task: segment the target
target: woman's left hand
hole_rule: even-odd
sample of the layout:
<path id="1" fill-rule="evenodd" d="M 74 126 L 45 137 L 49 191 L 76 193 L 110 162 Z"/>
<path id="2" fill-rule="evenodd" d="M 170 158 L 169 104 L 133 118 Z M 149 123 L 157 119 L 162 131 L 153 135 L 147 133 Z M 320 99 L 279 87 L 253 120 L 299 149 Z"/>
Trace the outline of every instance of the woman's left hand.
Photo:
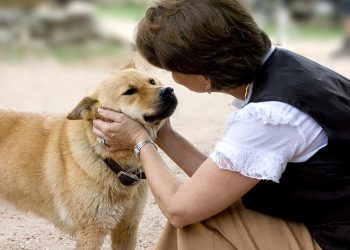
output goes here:
<path id="1" fill-rule="evenodd" d="M 132 150 L 137 143 L 142 140 L 149 139 L 151 138 L 145 129 L 141 124 L 122 113 L 117 112 L 100 108 L 98 111 L 101 117 L 112 122 L 106 122 L 102 120 L 93 120 L 93 133 L 98 137 L 105 140 L 105 144 L 108 151 L 128 150 Z"/>

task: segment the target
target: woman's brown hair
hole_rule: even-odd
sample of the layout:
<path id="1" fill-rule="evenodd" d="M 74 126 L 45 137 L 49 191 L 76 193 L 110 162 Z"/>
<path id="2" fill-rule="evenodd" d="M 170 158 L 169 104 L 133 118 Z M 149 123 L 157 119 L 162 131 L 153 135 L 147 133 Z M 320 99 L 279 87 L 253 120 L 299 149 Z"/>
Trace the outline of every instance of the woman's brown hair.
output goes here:
<path id="1" fill-rule="evenodd" d="M 136 38 L 136 44 L 141 55 L 152 64 L 158 67 L 185 74 L 205 75 L 211 80 L 213 89 L 226 89 L 252 82 L 265 54 L 271 46 L 271 42 L 267 35 L 259 28 L 249 13 L 235 0 L 163 0 L 149 8 L 143 20 L 139 23 Z"/>

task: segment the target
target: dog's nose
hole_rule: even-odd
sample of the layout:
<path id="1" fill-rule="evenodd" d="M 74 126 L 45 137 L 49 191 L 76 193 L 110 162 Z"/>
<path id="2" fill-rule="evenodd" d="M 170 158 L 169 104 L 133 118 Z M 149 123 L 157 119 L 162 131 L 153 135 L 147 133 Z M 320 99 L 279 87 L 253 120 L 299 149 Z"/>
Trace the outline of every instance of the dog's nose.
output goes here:
<path id="1" fill-rule="evenodd" d="M 162 97 L 168 97 L 172 95 L 173 95 L 174 91 L 174 89 L 170 87 L 165 87 L 167 88 L 161 88 L 159 91 L 159 95 Z"/>

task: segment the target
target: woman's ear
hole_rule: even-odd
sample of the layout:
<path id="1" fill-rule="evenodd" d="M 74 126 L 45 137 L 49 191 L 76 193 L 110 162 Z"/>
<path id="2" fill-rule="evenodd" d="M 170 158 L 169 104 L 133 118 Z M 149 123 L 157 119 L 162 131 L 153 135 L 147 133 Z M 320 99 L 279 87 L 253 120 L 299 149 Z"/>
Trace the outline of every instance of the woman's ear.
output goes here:
<path id="1" fill-rule="evenodd" d="M 99 107 L 99 102 L 95 99 L 91 97 L 85 97 L 85 98 L 81 100 L 75 108 L 68 114 L 67 119 L 72 120 L 85 120 L 87 121 L 92 120 L 97 118 L 98 114 L 97 110 Z"/>

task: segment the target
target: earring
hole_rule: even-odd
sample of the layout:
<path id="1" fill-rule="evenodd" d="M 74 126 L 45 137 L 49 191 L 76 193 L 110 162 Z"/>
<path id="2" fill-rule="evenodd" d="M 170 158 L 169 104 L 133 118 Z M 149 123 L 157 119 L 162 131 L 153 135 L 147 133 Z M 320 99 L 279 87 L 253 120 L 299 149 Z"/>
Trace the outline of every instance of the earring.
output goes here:
<path id="1" fill-rule="evenodd" d="M 211 87 L 209 83 L 208 83 L 206 87 L 206 92 L 209 94 L 211 94 Z"/>
<path id="2" fill-rule="evenodd" d="M 246 100 L 248 95 L 249 88 L 249 84 L 247 84 L 245 91 L 244 100 Z"/>

